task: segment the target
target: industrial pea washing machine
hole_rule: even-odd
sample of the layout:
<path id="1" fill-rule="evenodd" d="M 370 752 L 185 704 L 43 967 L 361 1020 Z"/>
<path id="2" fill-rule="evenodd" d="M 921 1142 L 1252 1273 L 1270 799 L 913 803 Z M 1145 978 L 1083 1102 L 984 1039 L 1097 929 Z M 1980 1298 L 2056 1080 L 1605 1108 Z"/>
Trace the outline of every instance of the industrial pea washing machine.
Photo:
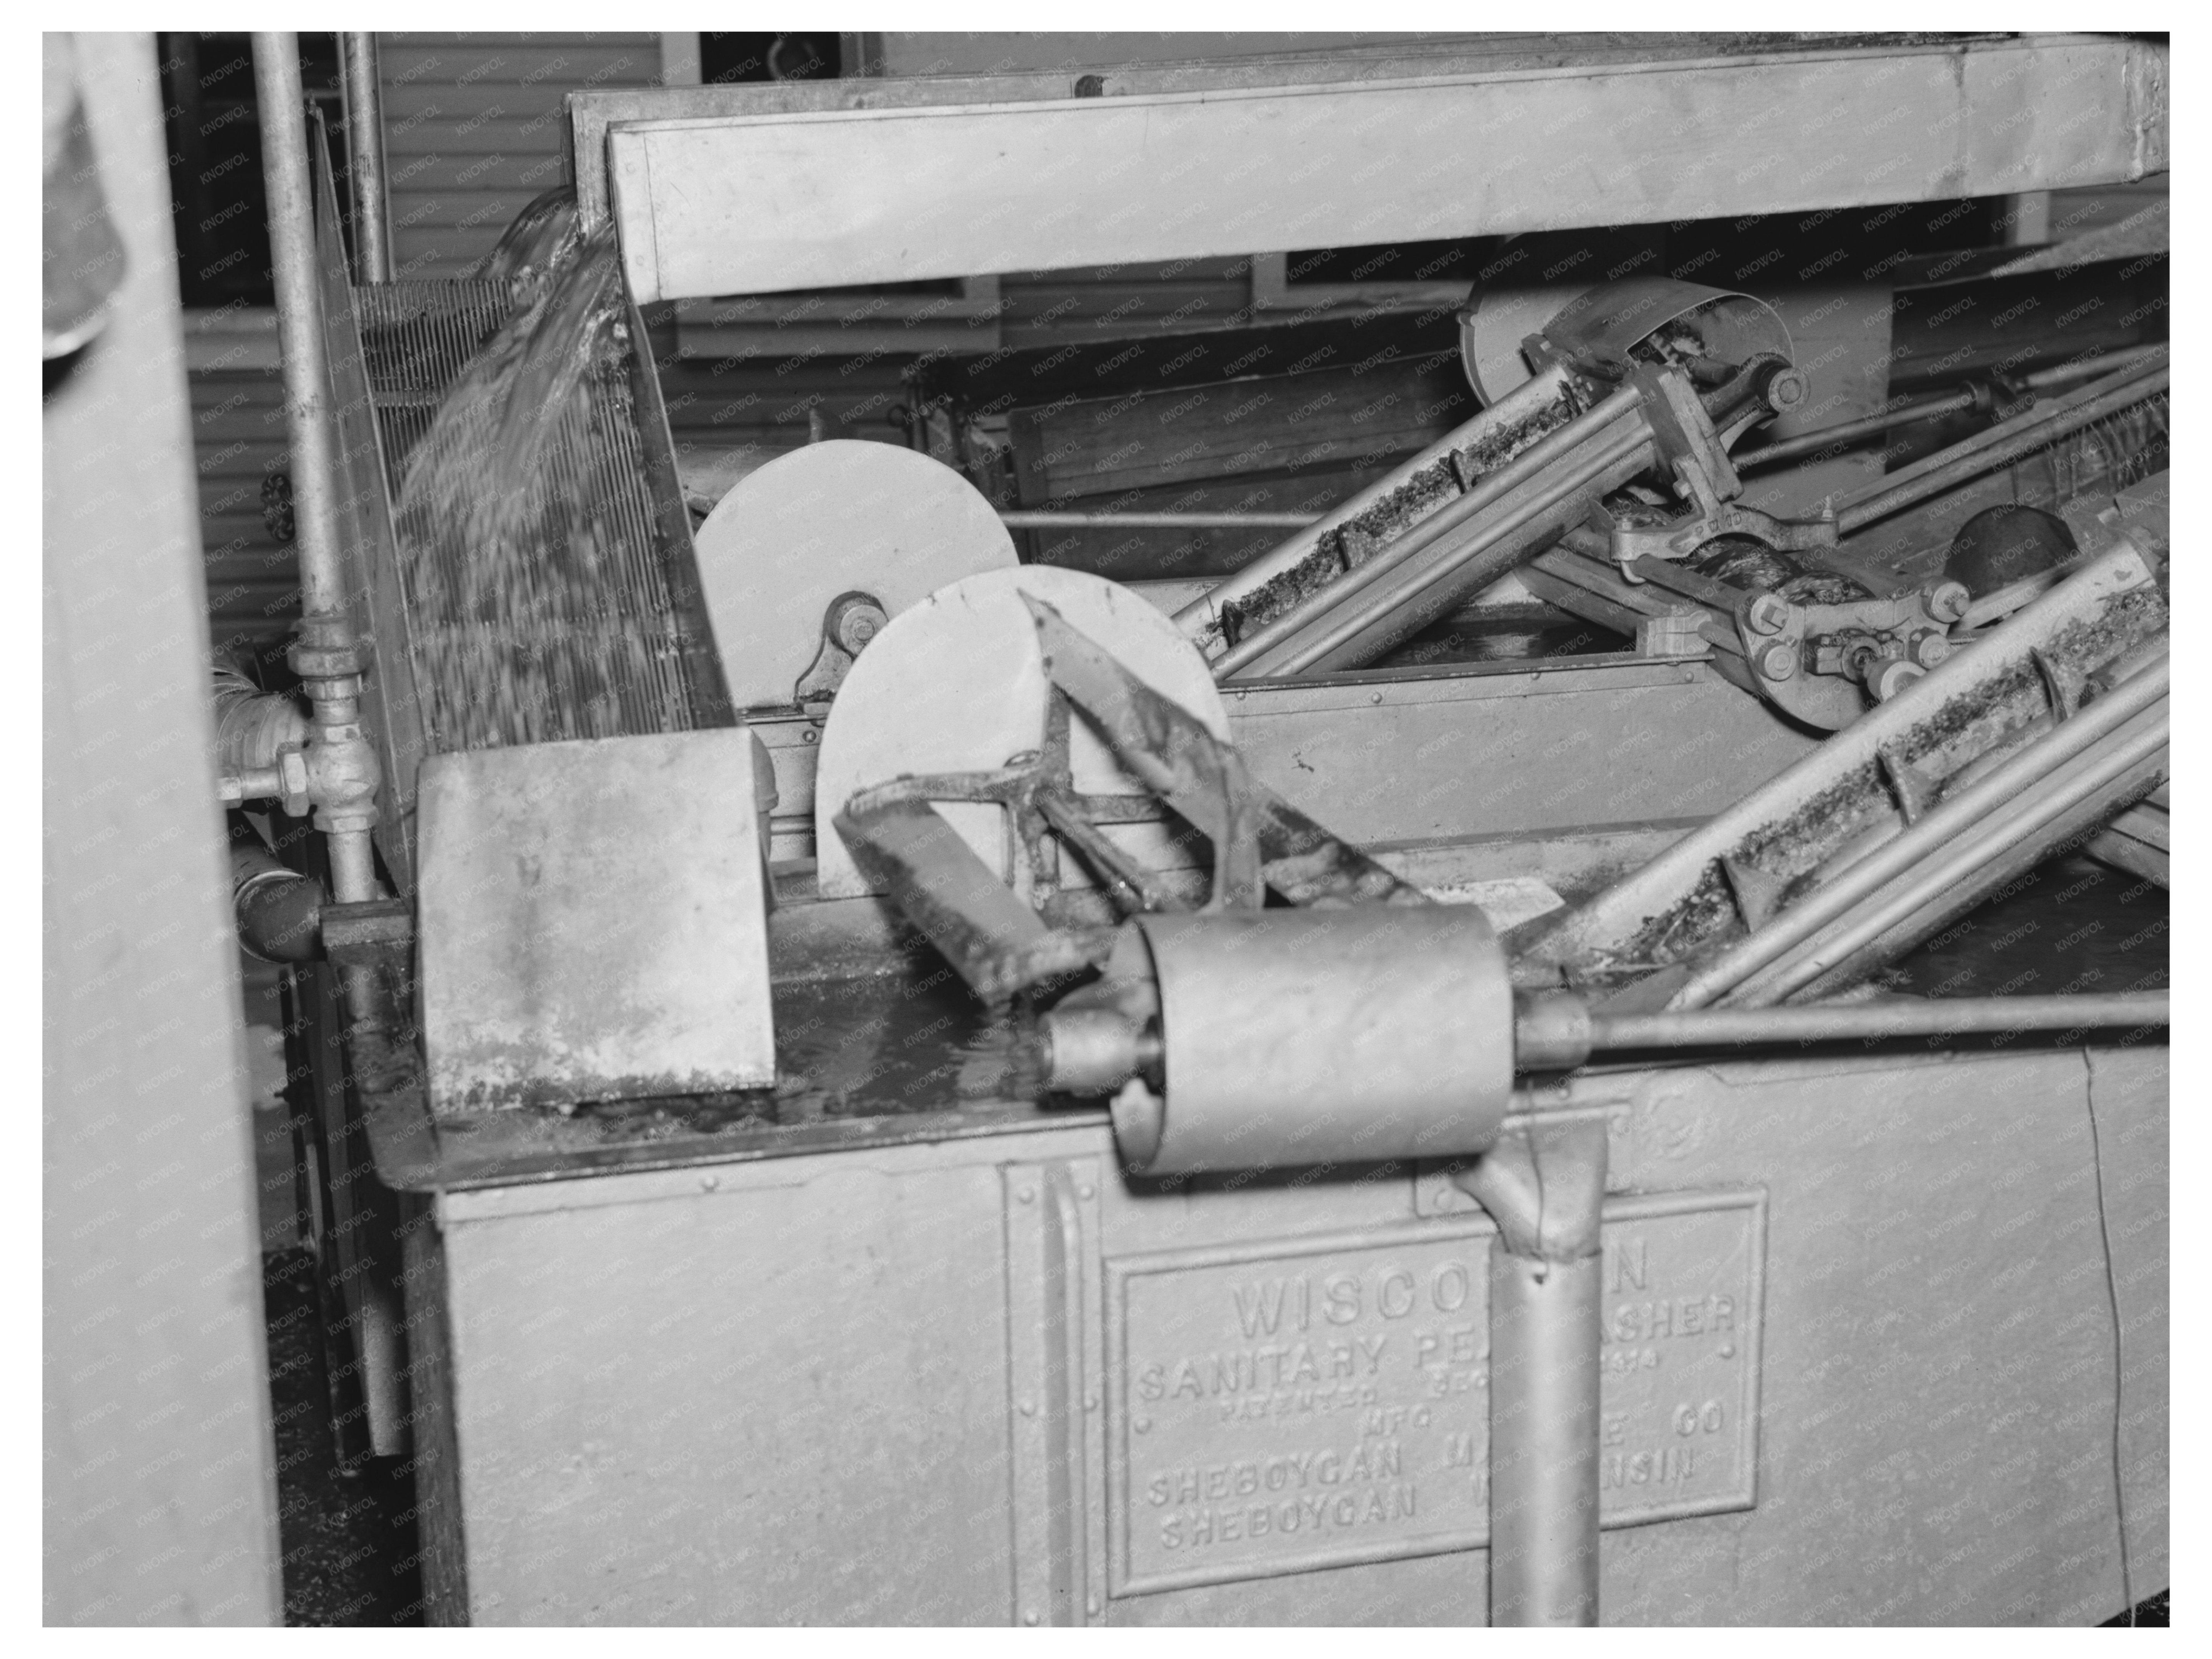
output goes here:
<path id="1" fill-rule="evenodd" d="M 769 463 L 688 522 L 636 307 L 656 301 L 1143 259 L 2037 188 L 2067 169 L 2141 170 L 2148 45 L 2029 36 L 1516 71 L 1130 70 L 1095 97 L 1033 77 L 575 95 L 576 212 L 566 246 L 447 296 L 349 280 L 332 225 L 293 228 L 286 355 L 314 319 L 311 371 L 337 389 L 327 504 L 302 491 L 302 548 L 347 573 L 307 627 L 313 719 L 227 751 L 234 799 L 289 790 L 364 752 L 375 793 L 325 812 L 350 849 L 323 915 L 376 1182 L 399 1196 L 391 1240 L 361 1243 L 363 1363 L 379 1444 L 415 1461 L 430 1605 L 450 1623 L 1622 1624 L 2091 1621 L 2167 1581 L 2165 996 L 1881 995 L 1878 972 L 2039 862 L 2162 801 L 2167 769 L 2166 531 L 2155 491 L 2120 489 L 2065 502 L 2066 562 L 1990 593 L 1905 562 L 1845 590 L 1854 537 L 2107 411 L 2165 396 L 2163 357 L 2120 368 L 1808 517 L 1752 505 L 1730 453 L 1808 392 L 1782 319 L 1746 295 L 1653 277 L 1601 283 L 1504 348 L 1470 344 L 1494 394 L 1469 422 L 1219 583 L 1134 584 L 1022 562 L 990 501 L 927 453 L 831 441 Z M 526 651 L 468 575 L 494 527 L 430 490 L 412 447 L 473 442 L 450 390 L 424 437 L 423 318 L 481 309 L 470 374 L 550 318 L 592 258 L 608 271 L 575 326 L 603 346 L 519 501 L 578 455 L 613 482 L 533 520 L 541 546 L 621 545 L 579 619 L 549 579 Z M 1420 628 L 1506 582 L 1637 641 L 1637 649 L 1437 668 L 1388 664 Z M 1932 160 L 1881 135 L 1812 179 L 1733 171 L 1756 114 L 1826 100 L 1957 115 L 1959 155 Z M 615 635 L 635 675 L 529 720 L 467 694 L 489 652 L 555 684 Z M 1437 168 L 1521 128 L 1576 134 L 1602 188 L 1561 192 L 1506 161 Z M 2081 80 L 2115 86 L 2105 125 L 2060 143 L 2038 108 Z M 1674 120 L 1665 167 L 1631 161 Z"/>

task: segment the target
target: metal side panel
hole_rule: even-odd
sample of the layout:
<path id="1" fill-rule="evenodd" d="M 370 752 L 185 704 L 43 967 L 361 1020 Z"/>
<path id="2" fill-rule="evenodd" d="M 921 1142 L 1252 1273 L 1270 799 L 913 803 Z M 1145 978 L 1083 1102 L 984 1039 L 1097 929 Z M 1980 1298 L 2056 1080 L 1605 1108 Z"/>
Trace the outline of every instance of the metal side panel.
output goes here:
<path id="1" fill-rule="evenodd" d="M 768 960 L 765 880 L 757 833 L 754 744 L 741 728 L 721 728 L 434 755 L 422 767 L 418 1000 L 431 1104 L 441 1114 L 720 1092 L 773 1085 L 776 1066 Z"/>
<path id="2" fill-rule="evenodd" d="M 1007 1624 L 1014 1615 L 1004 1205 L 1000 1173 L 988 1163 L 934 1160 L 803 1158 L 759 1170 L 642 1179 L 654 1198 L 475 1220 L 448 1200 L 446 1238 L 471 1621 L 481 1624 Z M 545 1189 L 554 1204 L 580 1190 Z"/>
<path id="3" fill-rule="evenodd" d="M 1550 830 L 1556 826 L 1711 815 L 1812 750 L 1814 738 L 1698 664 L 1626 662 L 1598 669 L 1567 668 L 1415 679 L 1352 677 L 1306 688 L 1281 683 L 1249 690 L 1224 687 L 1232 735 L 1255 777 L 1354 843 Z"/>
<path id="4" fill-rule="evenodd" d="M 1711 817 L 1814 749 L 1815 738 L 1698 663 L 1586 659 L 1453 675 L 1381 673 L 1223 688 L 1233 739 L 1258 780 L 1350 841 L 1362 844 L 1556 831 L 1559 826 Z M 775 860 L 811 857 L 819 728 L 797 712 L 750 719 L 770 754 L 779 796 L 771 823 Z"/>
<path id="5" fill-rule="evenodd" d="M 1440 1167 L 1130 1183 L 1095 1121 L 1054 1131 L 454 1193 L 441 1200 L 471 1612 L 477 1621 L 1468 1625 L 1486 1618 L 1483 1275 L 1487 1223 Z M 2117 1411 L 2135 1595 L 2166 1585 L 2166 1051 L 2107 1049 L 1780 1061 L 1585 1076 L 1540 1105 L 1604 1115 L 1609 1132 L 1602 1614 L 1607 1624 L 2093 1624 L 2124 1607 L 2113 1446 Z M 2117 1401 L 2106 1234 L 2123 1319 L 2124 1392 Z"/>
<path id="6" fill-rule="evenodd" d="M 1403 80 L 649 121 L 613 126 L 606 139 L 612 213 L 638 302 L 1125 262 L 1228 257 L 1287 246 L 1342 246 L 2014 192 L 2139 178 L 2165 146 L 2164 46 L 2113 39 L 2035 36 L 1859 51 L 1800 47 L 1751 57 L 1451 75 Z M 1436 161 L 1455 153 L 1482 155 L 1479 171 Z M 880 181 L 895 176 L 902 189 L 886 202 Z"/>

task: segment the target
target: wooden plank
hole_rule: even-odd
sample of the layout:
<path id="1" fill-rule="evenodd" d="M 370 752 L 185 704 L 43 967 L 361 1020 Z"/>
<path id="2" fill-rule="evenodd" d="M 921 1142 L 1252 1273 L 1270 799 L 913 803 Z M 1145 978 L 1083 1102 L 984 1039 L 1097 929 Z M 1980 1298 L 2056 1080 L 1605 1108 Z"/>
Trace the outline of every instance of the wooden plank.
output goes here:
<path id="1" fill-rule="evenodd" d="M 575 37 L 449 35 L 428 36 L 419 45 L 404 37 L 385 33 L 380 38 L 379 68 L 384 78 L 404 85 L 421 81 L 453 83 L 459 73 L 467 73 L 471 83 L 574 86 L 611 67 L 631 81 L 658 79 L 662 70 L 661 41 L 658 33 L 635 33 Z"/>
<path id="2" fill-rule="evenodd" d="M 557 113 L 541 112 L 534 116 L 491 118 L 471 125 L 465 132 L 459 131 L 459 118 L 441 120 L 427 115 L 410 123 L 388 120 L 386 127 L 386 155 L 394 160 L 425 155 L 528 153 L 534 155 L 556 152 L 562 134 L 561 118 Z"/>
<path id="3" fill-rule="evenodd" d="M 567 169 L 566 95 L 576 86 L 652 85 L 662 74 L 659 34 L 641 33 L 586 35 L 427 33 L 382 34 L 380 53 L 397 275 L 448 275 L 483 258 L 531 198 L 561 182 Z"/>
<path id="4" fill-rule="evenodd" d="M 1216 258 L 1287 246 L 1343 246 L 1998 193 L 2132 179 L 2163 147 L 2164 102 L 2147 92 L 2143 59 L 2165 56 L 2163 44 L 2125 40 L 2029 36 L 2015 40 L 1462 75 L 1425 79 L 755 117 L 643 121 L 608 133 L 608 167 L 632 289 L 641 301 L 1132 260 Z M 1437 164 L 1453 155 L 1482 157 L 1480 169 Z"/>

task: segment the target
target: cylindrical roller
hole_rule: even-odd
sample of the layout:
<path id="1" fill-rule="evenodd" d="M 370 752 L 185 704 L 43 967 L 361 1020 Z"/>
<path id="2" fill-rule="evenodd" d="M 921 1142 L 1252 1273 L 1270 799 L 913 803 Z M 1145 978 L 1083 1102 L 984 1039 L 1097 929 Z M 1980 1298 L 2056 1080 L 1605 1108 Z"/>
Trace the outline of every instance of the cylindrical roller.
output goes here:
<path id="1" fill-rule="evenodd" d="M 1165 1109 L 1127 1091 L 1114 1105 L 1117 1140 L 1131 1169 L 1154 1174 L 1438 1157 L 1478 1152 L 1492 1144 L 1507 1108 L 1513 1075 L 1513 1005 L 1504 954 L 1483 915 L 1474 906 L 1377 907 L 1143 916 L 1138 920 L 1158 986 Z"/>

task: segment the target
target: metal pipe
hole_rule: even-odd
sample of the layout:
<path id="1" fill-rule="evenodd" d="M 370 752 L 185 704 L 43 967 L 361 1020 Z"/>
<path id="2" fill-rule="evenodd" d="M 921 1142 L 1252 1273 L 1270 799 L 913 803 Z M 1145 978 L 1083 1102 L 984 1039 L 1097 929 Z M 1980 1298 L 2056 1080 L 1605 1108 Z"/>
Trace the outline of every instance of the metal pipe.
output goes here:
<path id="1" fill-rule="evenodd" d="M 1586 1119 L 1529 1122 L 1506 1132 L 1456 1181 L 1489 1212 L 1499 1228 L 1491 1252 L 1489 1303 L 1490 1623 L 1502 1626 L 1595 1626 L 1599 1618 L 1599 1496 L 1602 1263 L 1601 1232 L 1607 1156 L 1605 1126 Z"/>
<path id="2" fill-rule="evenodd" d="M 1846 535 L 1919 501 L 2004 465 L 2118 410 L 2144 401 L 2169 387 L 2171 368 L 2160 368 L 2145 374 L 2134 367 L 2112 378 L 2120 384 L 2087 388 L 2046 413 L 2001 423 L 1838 502 L 1838 532 Z"/>
<path id="3" fill-rule="evenodd" d="M 2170 349 L 2165 343 L 2157 343 L 2047 368 L 2022 376 L 2020 384 L 2037 391 L 2110 374 L 2118 369 L 2153 360 Z"/>
<path id="4" fill-rule="evenodd" d="M 1725 1009 L 1592 1016 L 1592 1047 L 1605 1050 L 1678 1048 L 1992 1032 L 2157 1026 L 2170 1024 L 2167 992 L 2094 995 L 2012 996 L 1748 1009 Z"/>
<path id="5" fill-rule="evenodd" d="M 1227 678 L 1370 586 L 1515 489 L 1539 475 L 1566 454 L 1598 436 L 1603 427 L 1641 407 L 1642 393 L 1635 388 L 1626 388 L 1605 399 L 1587 415 L 1568 423 L 1478 481 L 1469 490 L 1407 530 L 1396 542 L 1316 593 L 1312 601 L 1273 621 L 1239 642 L 1213 663 L 1216 682 Z M 1539 513 L 1577 484 L 1561 483 L 1533 510 Z M 1515 524 L 1492 534 L 1510 533 Z"/>
<path id="6" fill-rule="evenodd" d="M 1182 608 L 1172 617 L 1182 632 L 1207 649 L 1218 635 L 1220 606 L 1243 599 L 1304 562 L 1316 549 L 1322 536 L 1379 506 L 1431 468 L 1449 465 L 1452 454 L 1523 422 L 1567 398 L 1572 377 L 1562 363 L 1552 363 L 1527 382 L 1334 507 L 1328 514 L 1238 569 L 1211 592 Z"/>
<path id="7" fill-rule="evenodd" d="M 2058 787 L 2037 796 L 2032 805 L 1985 841 L 1977 840 L 1954 857 L 1942 860 L 1875 908 L 1851 918 L 1847 927 L 1759 980 L 1748 981 L 1737 988 L 1740 1000 L 1747 1006 L 1762 1007 L 1777 1003 L 1929 902 L 1954 890 L 1980 868 L 2066 813 L 2091 799 L 2168 744 L 2168 724 L 2162 715 L 2152 726 L 2112 750 L 2097 755 L 2087 767 Z"/>
<path id="8" fill-rule="evenodd" d="M 1651 441 L 1649 430 L 1621 433 L 1581 463 L 1560 469 L 1545 493 L 1513 509 L 1481 535 L 1441 557 L 1404 587 L 1363 606 L 1356 606 L 1319 638 L 1298 647 L 1274 672 L 1292 674 L 1311 666 L 1395 612 L 1400 611 L 1462 571 L 1480 555 L 1603 476 L 1609 469 L 1632 457 Z M 1442 532 L 1407 551 L 1400 564 L 1443 536 Z"/>
<path id="9" fill-rule="evenodd" d="M 342 612 L 345 596 L 339 560 L 337 503 L 332 487 L 337 463 L 325 347 L 318 296 L 312 202 L 303 117 L 304 100 L 295 33 L 257 32 L 252 37 L 286 410 L 302 609 L 306 615 Z"/>
<path id="10" fill-rule="evenodd" d="M 1986 406 L 1988 394 L 1971 389 L 1814 431 L 1731 457 L 1732 464 L 1739 471 L 1810 453 L 1832 446 L 1841 445 L 1941 415 Z"/>
<path id="11" fill-rule="evenodd" d="M 998 516 L 1009 530 L 1151 528 L 1194 530 L 1222 529 L 1302 529 L 1320 521 L 1316 515 L 1297 513 L 1256 513 L 1093 512 L 1035 510 L 1002 510 Z"/>
<path id="12" fill-rule="evenodd" d="M 1854 904 L 1979 822 L 2006 807 L 2019 795 L 2166 696 L 2170 683 L 2170 659 L 2161 655 L 2155 662 L 2018 753 L 1863 859 L 1714 959 L 1679 988 L 1668 1006 L 1682 1011 L 1705 1006 L 1775 960 Z"/>
<path id="13" fill-rule="evenodd" d="M 1896 410 L 1832 426 L 1733 456 L 1733 464 L 1741 471 L 1801 456 L 1945 414 L 1990 407 L 1990 393 L 1984 388 L 1969 387 L 1958 392 L 1902 406 Z M 2131 349 L 2046 368 L 2021 377 L 2017 384 L 2036 392 L 2112 374 L 2147 362 L 2168 349 L 2163 343 Z"/>
<path id="14" fill-rule="evenodd" d="M 2110 801 L 2131 799 L 2166 780 L 2170 771 L 2164 750 L 2113 782 L 2101 796 L 2045 824 L 2039 833 L 1980 866 L 1963 888 L 1947 888 L 1856 951 L 1840 958 L 1817 977 L 1790 994 L 1794 1006 L 1810 1005 L 1840 996 L 1864 981 L 1875 970 L 1899 957 L 2060 852 L 2094 839 L 2112 817 Z"/>
<path id="15" fill-rule="evenodd" d="M 1582 906 L 1559 914 L 1521 947 L 1534 961 L 1562 962 L 1623 945 L 1653 920 L 1685 903 L 1715 872 L 1717 860 L 1739 857 L 1784 822 L 1826 823 L 1852 791 L 1875 790 L 1881 750 L 1907 744 L 1972 699 L 2029 695 L 2008 691 L 2038 647 L 2069 662 L 2081 653 L 2076 640 L 2095 640 L 2115 601 L 2151 580 L 2142 554 L 2124 542 L 2104 554 L 1888 702 L 1880 704 L 1760 787 Z"/>
<path id="16" fill-rule="evenodd" d="M 348 140 L 349 191 L 354 217 L 356 265 L 361 283 L 389 283 L 392 278 L 389 228 L 387 175 L 380 108 L 380 88 L 375 33 L 365 31 L 340 33 Z"/>
<path id="17" fill-rule="evenodd" d="M 307 757 L 316 807 L 314 822 L 327 837 L 333 898 L 343 905 L 379 897 L 371 830 L 377 819 L 378 764 L 360 722 L 361 663 L 341 559 L 336 494 L 337 449 L 322 313 L 296 34 L 270 31 L 252 36 L 290 459 L 302 612 L 292 658 L 311 704 L 313 732 Z M 366 1011 L 365 988 L 349 983 L 349 1004 L 357 1015 Z"/>

